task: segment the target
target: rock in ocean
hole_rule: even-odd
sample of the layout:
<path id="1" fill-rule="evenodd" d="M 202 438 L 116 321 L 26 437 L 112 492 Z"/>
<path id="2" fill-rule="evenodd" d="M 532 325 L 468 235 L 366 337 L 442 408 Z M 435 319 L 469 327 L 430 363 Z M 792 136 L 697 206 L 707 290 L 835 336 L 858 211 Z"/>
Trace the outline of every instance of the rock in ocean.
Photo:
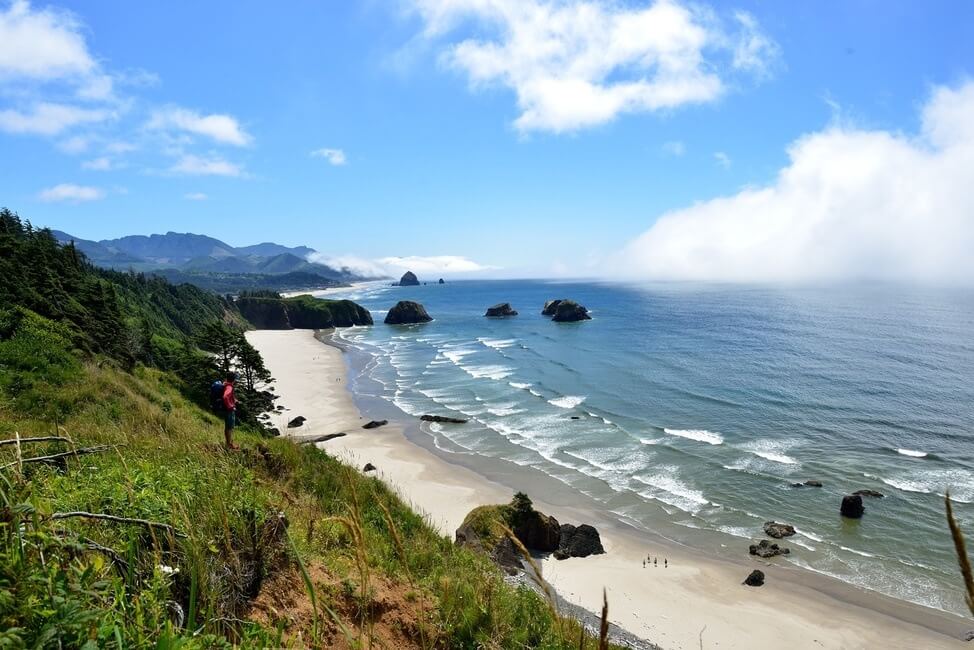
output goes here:
<path id="1" fill-rule="evenodd" d="M 546 301 L 543 307 L 541 314 L 544 316 L 554 316 L 558 306 L 562 301 L 561 299 L 555 299 Z"/>
<path id="2" fill-rule="evenodd" d="M 574 322 L 592 319 L 588 312 L 587 308 L 571 300 L 561 300 L 557 306 L 552 320 L 556 322 Z"/>
<path id="3" fill-rule="evenodd" d="M 434 320 L 429 315 L 421 304 L 411 301 L 400 301 L 388 312 L 384 321 L 387 324 L 408 324 L 428 322 Z"/>
<path id="4" fill-rule="evenodd" d="M 864 509 L 862 497 L 859 495 L 848 495 L 843 497 L 840 507 L 840 512 L 842 516 L 849 518 L 858 519 L 862 517 L 864 513 Z"/>
<path id="5" fill-rule="evenodd" d="M 417 277 L 412 271 L 408 271 L 404 273 L 399 282 L 399 286 L 419 286 L 419 282 Z"/>
<path id="6" fill-rule="evenodd" d="M 510 303 L 500 303 L 486 309 L 485 317 L 500 317 L 517 316 L 518 312 L 511 307 Z"/>
<path id="7" fill-rule="evenodd" d="M 764 524 L 764 532 L 769 536 L 778 539 L 794 535 L 796 532 L 794 526 L 773 521 L 769 521 Z"/>

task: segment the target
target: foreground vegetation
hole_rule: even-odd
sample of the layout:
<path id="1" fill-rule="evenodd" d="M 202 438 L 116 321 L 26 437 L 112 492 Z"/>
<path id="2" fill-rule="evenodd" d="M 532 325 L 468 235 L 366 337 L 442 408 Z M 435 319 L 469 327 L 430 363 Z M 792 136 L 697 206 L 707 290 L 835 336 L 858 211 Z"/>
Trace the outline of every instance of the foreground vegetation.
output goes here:
<path id="1" fill-rule="evenodd" d="M 530 588 L 509 585 L 488 559 L 452 545 L 375 479 L 366 477 L 315 448 L 268 437 L 255 421 L 240 429 L 241 452 L 228 452 L 220 444 L 222 421 L 199 405 L 206 401 L 203 381 L 226 366 L 263 365 L 239 341 L 240 314 L 218 297 L 129 275 L 121 277 L 93 270 L 76 250 L 51 245 L 49 233 L 34 230 L 9 213 L 0 213 L 0 260 L 7 271 L 18 270 L 18 283 L 0 281 L 0 578 L 0 647 L 117 648 L 315 647 L 550 648 L 605 647 Z M 259 396 L 269 377 L 255 370 L 249 390 Z M 6 265 L 10 253 L 21 268 Z"/>

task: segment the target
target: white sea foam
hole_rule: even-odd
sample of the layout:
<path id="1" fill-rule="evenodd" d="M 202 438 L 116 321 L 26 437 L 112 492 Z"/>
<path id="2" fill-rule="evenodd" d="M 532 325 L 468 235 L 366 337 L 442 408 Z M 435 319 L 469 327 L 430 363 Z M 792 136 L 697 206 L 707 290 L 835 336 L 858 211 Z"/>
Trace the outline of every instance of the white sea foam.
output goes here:
<path id="1" fill-rule="evenodd" d="M 560 408 L 569 409 L 576 407 L 585 401 L 586 397 L 584 396 L 575 396 L 570 395 L 559 398 L 548 400 L 548 403 Z"/>
<path id="2" fill-rule="evenodd" d="M 483 366 L 459 366 L 468 374 L 474 378 L 486 378 L 496 380 L 504 379 L 514 373 L 514 369 L 509 367 L 497 365 L 485 365 Z"/>
<path id="3" fill-rule="evenodd" d="M 824 542 L 823 538 L 808 532 L 800 529 L 796 529 L 796 532 L 801 535 L 808 538 L 818 542 Z"/>
<path id="4" fill-rule="evenodd" d="M 491 339 L 482 337 L 477 339 L 479 342 L 488 347 L 498 350 L 514 346 L 517 342 L 517 339 Z"/>
<path id="5" fill-rule="evenodd" d="M 924 458 L 929 454 L 926 452 L 913 450 L 901 448 L 896 449 L 898 454 L 910 457 L 917 458 Z"/>
<path id="6" fill-rule="evenodd" d="M 476 350 L 464 349 L 459 349 L 455 350 L 444 350 L 439 352 L 445 357 L 455 364 L 459 365 L 463 358 L 476 353 Z"/>
<path id="7" fill-rule="evenodd" d="M 511 407 L 488 408 L 487 411 L 491 414 L 500 417 L 514 415 L 527 412 L 526 409 L 522 409 L 511 406 Z"/>
<path id="8" fill-rule="evenodd" d="M 840 545 L 839 547 L 843 550 L 865 557 L 871 558 L 876 556 L 875 555 L 862 551 L 848 547 Z"/>
<path id="9" fill-rule="evenodd" d="M 681 437 L 718 446 L 724 442 L 723 438 L 720 434 L 704 430 L 692 430 L 673 429 L 665 428 L 663 431 L 669 435 Z"/>
<path id="10" fill-rule="evenodd" d="M 754 454 L 767 460 L 784 464 L 798 464 L 798 461 L 786 455 L 772 452 L 752 451 Z"/>
<path id="11" fill-rule="evenodd" d="M 510 386 L 517 389 L 529 389 L 533 384 L 529 383 L 509 382 Z"/>
<path id="12" fill-rule="evenodd" d="M 773 462 L 788 465 L 799 465 L 798 461 L 785 453 L 795 442 L 784 440 L 760 439 L 751 441 L 741 446 L 742 449 L 761 458 Z"/>

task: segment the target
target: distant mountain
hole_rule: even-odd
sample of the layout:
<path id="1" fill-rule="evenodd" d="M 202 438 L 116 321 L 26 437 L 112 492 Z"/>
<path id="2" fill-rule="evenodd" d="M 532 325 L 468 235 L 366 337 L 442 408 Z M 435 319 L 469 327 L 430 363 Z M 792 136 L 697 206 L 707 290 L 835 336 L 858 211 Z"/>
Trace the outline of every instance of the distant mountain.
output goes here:
<path id="1" fill-rule="evenodd" d="M 215 238 L 189 233 L 174 233 L 127 236 L 116 239 L 96 241 L 82 239 L 61 231 L 52 231 L 57 240 L 63 243 L 71 242 L 97 266 L 122 270 L 132 270 L 162 275 L 173 281 L 185 281 L 211 290 L 231 292 L 238 288 L 264 288 L 281 290 L 332 286 L 363 279 L 350 271 L 308 261 L 307 257 L 317 251 L 305 246 L 289 247 L 270 242 L 240 247 L 233 247 Z M 303 281 L 311 284 L 298 286 Z M 230 276 L 248 276 L 236 278 Z"/>
<path id="2" fill-rule="evenodd" d="M 237 253 L 241 255 L 254 255 L 262 257 L 271 257 L 282 254 L 288 253 L 299 257 L 303 259 L 309 255 L 316 252 L 314 249 L 305 246 L 291 247 L 284 246 L 274 243 L 267 242 L 259 244 L 236 248 Z"/>

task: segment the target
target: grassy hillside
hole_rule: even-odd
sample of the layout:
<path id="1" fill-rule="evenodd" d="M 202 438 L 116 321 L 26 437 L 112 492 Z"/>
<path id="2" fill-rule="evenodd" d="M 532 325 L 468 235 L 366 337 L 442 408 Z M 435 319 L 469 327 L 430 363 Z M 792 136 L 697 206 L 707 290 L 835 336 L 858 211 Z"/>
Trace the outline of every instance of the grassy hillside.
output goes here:
<path id="1" fill-rule="evenodd" d="M 254 383 L 268 380 L 257 351 L 242 349 L 232 306 L 191 290 L 135 276 L 96 272 L 72 247 L 58 247 L 47 231 L 37 231 L 8 212 L 0 212 L 0 275 L 11 273 L 16 281 L 0 280 L 0 555 L 0 648 L 187 648 L 266 647 L 566 648 L 597 647 L 576 622 L 558 617 L 553 606 L 528 588 L 511 586 L 489 561 L 444 539 L 377 480 L 362 475 L 318 449 L 266 437 L 256 424 L 244 424 L 238 432 L 242 450 L 230 453 L 220 444 L 222 421 L 198 405 L 196 382 L 208 378 L 221 365 L 251 364 Z"/>

